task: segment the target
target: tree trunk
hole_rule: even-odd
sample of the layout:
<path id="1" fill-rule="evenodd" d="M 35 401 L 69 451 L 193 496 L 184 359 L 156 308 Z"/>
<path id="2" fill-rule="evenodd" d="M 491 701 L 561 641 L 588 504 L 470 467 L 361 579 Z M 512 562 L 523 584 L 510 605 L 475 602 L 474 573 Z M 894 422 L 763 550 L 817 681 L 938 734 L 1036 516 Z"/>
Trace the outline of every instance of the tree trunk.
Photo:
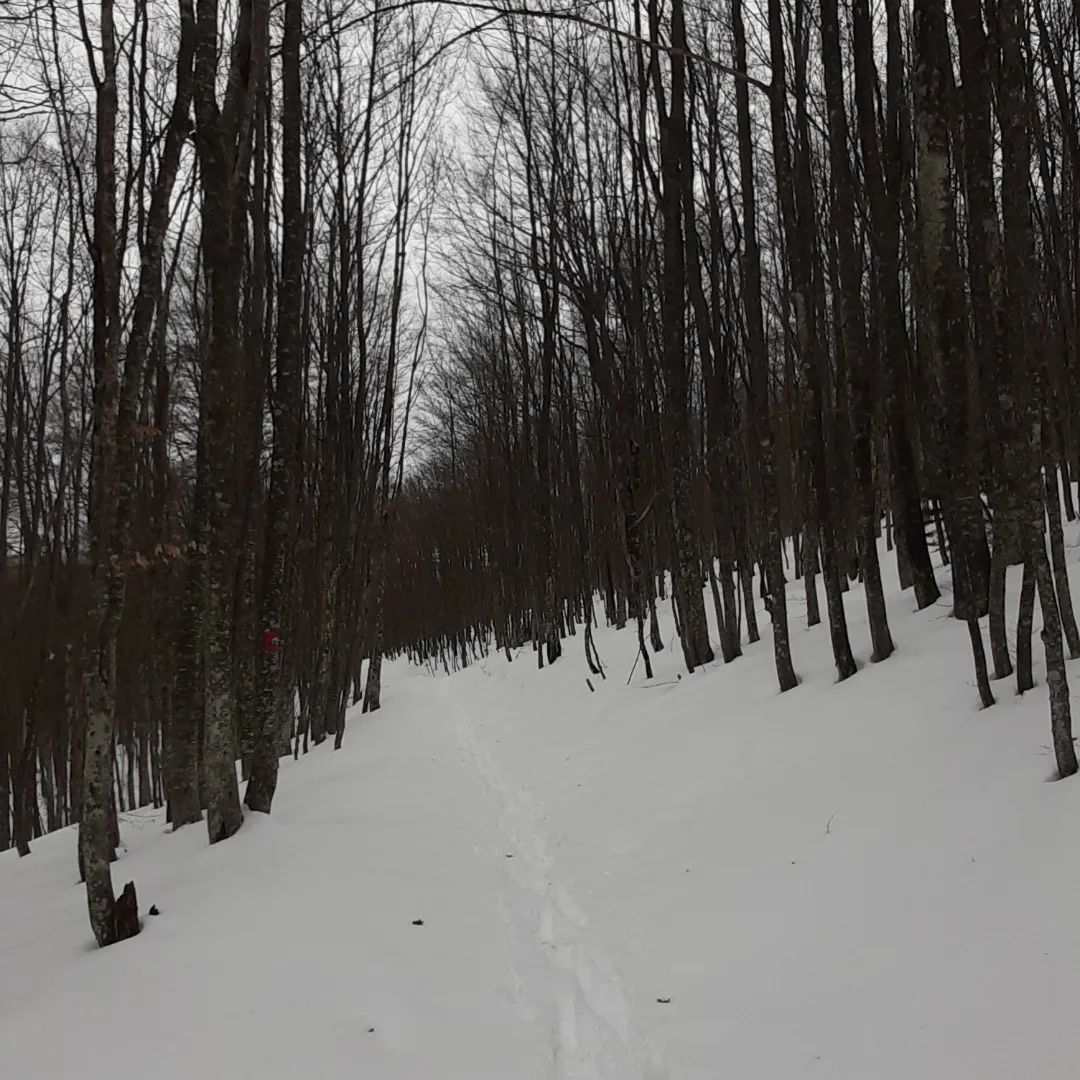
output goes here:
<path id="1" fill-rule="evenodd" d="M 1047 465 L 1043 473 L 1053 572 L 1062 627 L 1071 659 L 1080 658 L 1080 634 L 1078 630 L 1072 601 L 1061 516 L 1060 496 L 1057 486 L 1057 470 Z"/>
<path id="2" fill-rule="evenodd" d="M 1016 665 L 1017 691 L 1020 695 L 1034 687 L 1032 668 L 1032 641 L 1034 602 L 1036 587 L 1035 579 L 1030 560 L 1024 562 L 1022 584 L 1019 602 L 1018 618 L 1016 634 Z"/>
<path id="3" fill-rule="evenodd" d="M 1007 562 L 1003 547 L 995 537 L 992 554 L 989 603 L 989 627 L 991 650 L 994 666 L 994 679 L 1007 678 L 1013 670 L 1008 644 L 1005 619 L 1006 603 L 1006 576 Z"/>
<path id="4" fill-rule="evenodd" d="M 287 690 L 280 636 L 284 632 L 297 490 L 299 428 L 301 407 L 300 340 L 305 229 L 301 186 L 301 145 L 302 113 L 300 59 L 303 15 L 302 0 L 286 0 L 281 51 L 282 77 L 282 217 L 281 282 L 278 293 L 277 364 L 271 399 L 274 439 L 266 522 L 266 547 L 261 619 L 263 635 L 278 633 L 279 645 L 261 651 L 258 663 L 258 700 L 250 774 L 245 794 L 245 804 L 254 811 L 269 813 L 276 788 L 279 757 L 279 720 Z"/>
<path id="5" fill-rule="evenodd" d="M 1034 547 L 1034 576 L 1037 584 L 1043 620 L 1042 638 L 1044 643 L 1050 704 L 1052 737 L 1059 778 L 1063 779 L 1078 772 L 1078 765 L 1072 733 L 1071 710 L 1062 641 L 1061 626 L 1051 569 L 1044 547 L 1041 543 Z"/>
<path id="6" fill-rule="evenodd" d="M 982 707 L 986 708 L 996 704 L 990 687 L 982 636 L 978 620 L 973 618 L 967 620 L 969 635 L 973 652 L 977 683 Z"/>
<path id="7" fill-rule="evenodd" d="M 743 78 L 735 82 L 743 224 L 743 296 L 749 358 L 749 378 L 754 438 L 759 451 L 764 518 L 764 545 L 761 553 L 762 583 L 767 590 L 765 603 L 772 624 L 775 668 L 781 693 L 793 688 L 799 683 L 792 664 L 779 515 L 779 497 L 774 446 L 769 409 L 768 372 L 769 364 L 763 319 L 760 252 L 758 239 L 753 142 L 749 104 L 749 88 Z M 735 69 L 743 73 L 748 70 L 742 0 L 732 0 Z"/>
<path id="8" fill-rule="evenodd" d="M 880 661 L 892 654 L 894 647 L 888 624 L 877 551 L 877 521 L 871 457 L 872 415 L 870 359 L 862 294 L 862 275 L 855 247 L 855 186 L 849 159 L 849 131 L 844 99 L 845 94 L 837 0 L 821 0 L 821 31 L 828 117 L 830 158 L 834 196 L 834 226 L 836 237 L 840 300 L 841 336 L 849 374 L 856 497 L 856 528 L 859 566 L 866 598 L 872 642 L 872 661 Z"/>
<path id="9" fill-rule="evenodd" d="M 958 263 L 955 213 L 950 176 L 948 104 L 954 91 L 943 0 L 916 0 L 914 20 L 915 60 L 913 78 L 917 114 L 916 137 L 919 153 L 916 183 L 920 258 L 925 288 L 923 319 L 936 391 L 933 397 L 935 428 L 943 463 L 942 495 L 952 557 L 955 616 L 969 623 L 977 677 L 985 661 L 977 619 L 988 609 L 989 564 L 979 489 L 974 467 L 968 417 L 969 389 L 963 303 Z"/>
<path id="10" fill-rule="evenodd" d="M 818 566 L 818 544 L 814 529 L 810 525 L 806 525 L 803 532 L 804 540 L 802 547 L 803 576 L 807 615 L 807 628 L 819 625 L 821 620 L 818 595 L 816 582 Z"/>

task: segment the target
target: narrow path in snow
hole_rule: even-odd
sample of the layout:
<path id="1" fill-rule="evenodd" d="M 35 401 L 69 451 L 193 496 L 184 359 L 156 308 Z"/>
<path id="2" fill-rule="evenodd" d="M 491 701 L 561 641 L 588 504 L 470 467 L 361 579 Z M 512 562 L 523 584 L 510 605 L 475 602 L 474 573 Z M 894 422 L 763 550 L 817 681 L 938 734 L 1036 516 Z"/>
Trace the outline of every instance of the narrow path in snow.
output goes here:
<path id="1" fill-rule="evenodd" d="M 552 1058 L 557 1080 L 673 1080 L 656 1040 L 650 1039 L 633 1012 L 621 977 L 589 933 L 587 915 L 559 875 L 544 824 L 545 816 L 529 791 L 513 782 L 500 766 L 467 711 L 455 701 L 447 681 L 439 683 L 454 718 L 458 742 L 464 759 L 476 770 L 495 809 L 499 830 L 506 842 L 505 858 L 510 891 L 499 897 L 499 908 L 509 936 L 509 959 L 521 1018 L 534 1022 L 539 1009 L 549 1017 L 552 1030 Z"/>

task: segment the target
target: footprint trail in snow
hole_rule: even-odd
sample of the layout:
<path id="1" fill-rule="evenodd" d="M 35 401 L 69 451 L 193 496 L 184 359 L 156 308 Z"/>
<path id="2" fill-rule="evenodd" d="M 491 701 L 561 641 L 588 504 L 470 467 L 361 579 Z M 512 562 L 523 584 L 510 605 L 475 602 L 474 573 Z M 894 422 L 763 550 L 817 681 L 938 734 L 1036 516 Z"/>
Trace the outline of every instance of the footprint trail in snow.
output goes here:
<path id="1" fill-rule="evenodd" d="M 507 873 L 516 889 L 499 898 L 499 908 L 508 933 L 508 962 L 513 979 L 519 1014 L 529 1022 L 547 1010 L 551 1021 L 553 1077 L 557 1080 L 675 1080 L 665 1067 L 658 1047 L 636 1023 L 623 981 L 589 934 L 586 915 L 568 888 L 558 881 L 542 816 L 531 795 L 508 779 L 476 730 L 471 718 L 446 695 L 456 717 L 456 735 L 464 759 L 476 769 L 497 812 L 499 829 L 508 845 Z"/>

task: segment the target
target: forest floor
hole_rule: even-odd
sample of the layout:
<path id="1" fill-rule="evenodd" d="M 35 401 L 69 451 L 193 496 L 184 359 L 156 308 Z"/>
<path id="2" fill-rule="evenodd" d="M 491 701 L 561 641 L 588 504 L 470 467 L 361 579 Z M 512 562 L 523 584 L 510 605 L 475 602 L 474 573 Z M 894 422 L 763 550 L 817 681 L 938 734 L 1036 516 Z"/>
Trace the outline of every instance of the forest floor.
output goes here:
<path id="1" fill-rule="evenodd" d="M 837 686 L 825 625 L 807 631 L 800 585 L 789 590 L 798 690 L 777 694 L 768 632 L 737 661 L 686 677 L 664 603 L 665 649 L 650 682 L 636 666 L 633 629 L 596 634 L 608 677 L 589 686 L 580 634 L 553 669 L 537 672 L 531 653 L 490 657 L 451 677 L 396 663 L 385 669 L 384 709 L 373 716 L 351 711 L 343 750 L 325 745 L 283 771 L 272 817 L 251 816 L 235 839 L 210 849 L 200 827 L 169 834 L 159 812 L 124 814 L 125 852 L 114 868 L 116 884 L 136 880 L 141 910 L 160 908 L 137 939 L 100 952 L 92 947 L 70 828 L 36 842 L 30 858 L 0 854 L 0 1072 L 13 1078 L 347 1078 L 371 1080 L 1068 1080 L 1076 1075 L 1076 1011 L 1080 1001 L 1080 778 L 1055 784 L 1036 614 L 1036 690 L 1018 699 L 1011 682 L 995 684 L 998 706 L 979 712 L 965 629 L 949 617 L 948 597 L 922 613 L 893 587 L 888 605 L 897 654 L 871 666 L 861 589 L 845 597 L 860 674 Z M 1080 663 L 1070 664 L 1074 702 L 1080 701 Z M 1009 612 L 1014 623 L 1019 577 L 1010 577 Z"/>

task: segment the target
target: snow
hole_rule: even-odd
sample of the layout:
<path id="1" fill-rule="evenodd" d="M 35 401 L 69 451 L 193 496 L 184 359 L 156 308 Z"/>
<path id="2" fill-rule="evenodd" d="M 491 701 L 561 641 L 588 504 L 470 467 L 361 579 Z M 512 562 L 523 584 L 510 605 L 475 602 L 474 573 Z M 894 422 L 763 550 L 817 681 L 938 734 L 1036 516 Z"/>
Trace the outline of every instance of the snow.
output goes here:
<path id="1" fill-rule="evenodd" d="M 136 880 L 141 908 L 160 907 L 137 940 L 94 950 L 75 872 L 73 829 L 37 841 L 29 859 L 0 854 L 0 1038 L 9 1077 L 357 1078 L 361 1080 L 790 1080 L 803 1077 L 836 1080 L 1062 1080 L 1076 1076 L 1073 1015 L 1080 998 L 1079 860 L 1080 778 L 1056 784 L 1037 636 L 1036 690 L 1018 699 L 1011 683 L 994 683 L 999 705 L 979 712 L 965 628 L 949 617 L 948 599 L 921 613 L 894 587 L 888 599 L 896 656 L 872 666 L 861 590 L 844 597 L 861 672 L 837 686 L 825 626 L 806 630 L 799 584 L 789 590 L 798 690 L 777 694 L 768 632 L 736 662 L 686 677 L 664 603 L 665 649 L 649 683 L 632 670 L 634 631 L 596 632 L 608 678 L 588 684 L 582 637 L 569 639 L 565 658 L 540 673 L 531 655 L 492 656 L 451 677 L 396 663 L 386 667 L 383 710 L 364 716 L 354 709 L 342 751 L 324 745 L 297 764 L 285 763 L 272 817 L 250 816 L 236 838 L 210 849 L 199 827 L 171 834 L 152 811 L 126 815 L 115 881 Z M 1010 578 L 1010 614 L 1015 619 L 1018 575 Z"/>

